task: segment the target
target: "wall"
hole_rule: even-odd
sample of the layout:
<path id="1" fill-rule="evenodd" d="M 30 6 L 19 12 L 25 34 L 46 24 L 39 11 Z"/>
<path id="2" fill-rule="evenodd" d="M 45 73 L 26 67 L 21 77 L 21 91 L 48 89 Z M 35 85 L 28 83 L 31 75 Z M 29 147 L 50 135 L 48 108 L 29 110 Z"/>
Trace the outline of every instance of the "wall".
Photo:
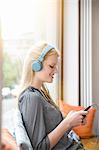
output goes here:
<path id="1" fill-rule="evenodd" d="M 78 57 L 79 53 L 78 46 L 78 13 L 78 0 L 73 0 L 69 1 L 64 1 L 64 47 L 63 45 L 64 51 L 64 61 L 63 59 L 64 64 L 63 68 L 64 68 L 63 78 L 64 100 L 66 102 L 70 104 L 77 105 L 78 105 L 78 101 L 79 95 L 78 96 L 79 83 L 78 78 L 79 80 L 78 73 L 79 69 L 78 62 Z"/>
<path id="2" fill-rule="evenodd" d="M 95 103 L 99 106 L 99 0 L 93 0 L 92 3 L 92 93 L 93 103 Z M 99 108 L 98 106 L 98 110 L 97 108 L 94 124 L 94 130 L 97 136 L 99 136 Z"/>
<path id="3" fill-rule="evenodd" d="M 93 102 L 97 103 L 99 106 L 99 68 L 98 70 L 99 66 L 99 0 L 93 0 L 92 3 L 92 92 Z"/>

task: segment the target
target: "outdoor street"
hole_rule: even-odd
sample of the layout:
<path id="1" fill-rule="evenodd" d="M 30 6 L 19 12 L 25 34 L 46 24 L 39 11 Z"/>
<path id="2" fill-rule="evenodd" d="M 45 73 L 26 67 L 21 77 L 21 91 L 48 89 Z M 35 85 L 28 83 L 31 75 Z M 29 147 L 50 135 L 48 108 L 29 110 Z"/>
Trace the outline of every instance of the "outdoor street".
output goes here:
<path id="1" fill-rule="evenodd" d="M 13 113 L 16 106 L 16 99 L 14 98 L 10 98 L 12 99 L 3 99 L 2 102 L 2 127 L 6 127 L 11 129 L 13 126 Z"/>

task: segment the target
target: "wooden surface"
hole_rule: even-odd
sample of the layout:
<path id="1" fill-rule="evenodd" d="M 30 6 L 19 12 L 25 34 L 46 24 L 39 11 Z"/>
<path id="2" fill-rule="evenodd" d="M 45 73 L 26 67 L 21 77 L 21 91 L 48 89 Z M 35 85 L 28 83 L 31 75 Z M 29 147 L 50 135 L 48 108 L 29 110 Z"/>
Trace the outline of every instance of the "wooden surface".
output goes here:
<path id="1" fill-rule="evenodd" d="M 99 150 L 99 138 L 93 137 L 88 139 L 83 139 L 81 140 L 83 144 L 84 144 L 87 149 L 88 150 Z"/>

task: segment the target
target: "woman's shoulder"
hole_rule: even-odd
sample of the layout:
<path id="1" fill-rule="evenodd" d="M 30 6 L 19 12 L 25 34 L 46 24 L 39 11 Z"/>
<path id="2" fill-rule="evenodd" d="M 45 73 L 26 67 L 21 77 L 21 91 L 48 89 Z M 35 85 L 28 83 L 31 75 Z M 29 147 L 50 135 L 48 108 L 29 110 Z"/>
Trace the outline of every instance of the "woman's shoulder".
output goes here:
<path id="1" fill-rule="evenodd" d="M 38 91 L 38 89 L 37 91 L 34 87 L 34 89 L 29 87 L 23 91 L 20 95 L 19 98 L 19 102 L 23 102 L 28 100 L 29 101 L 36 103 L 37 103 L 40 102 L 38 103 L 42 102 L 42 99 Z"/>

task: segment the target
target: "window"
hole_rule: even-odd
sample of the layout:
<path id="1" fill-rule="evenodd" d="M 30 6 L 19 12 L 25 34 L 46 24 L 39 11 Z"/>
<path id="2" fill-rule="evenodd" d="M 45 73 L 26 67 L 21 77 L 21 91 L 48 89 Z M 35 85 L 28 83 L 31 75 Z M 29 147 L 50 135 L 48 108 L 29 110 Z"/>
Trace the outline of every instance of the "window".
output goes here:
<path id="1" fill-rule="evenodd" d="M 5 1 L 7 0 L 2 0 L 1 5 L 2 3 L 1 12 L 2 37 L 3 43 L 3 86 L 2 91 L 3 99 L 2 104 L 3 108 L 2 109 L 3 111 L 3 125 L 6 125 L 7 120 L 5 119 L 6 115 L 5 114 L 9 112 L 9 117 L 10 115 L 10 111 L 11 109 L 16 107 L 16 96 L 19 83 L 20 80 L 23 61 L 27 51 L 34 43 L 39 41 L 40 40 L 45 40 L 59 48 L 59 32 L 58 32 L 60 27 L 59 16 L 58 14 L 60 13 L 59 11 L 60 5 L 58 1 L 56 0 L 28 0 L 13 0 Z M 59 95 L 58 94 L 58 77 L 60 76 L 56 76 L 55 80 L 51 86 L 48 84 L 49 91 L 51 92 L 51 96 L 52 96 L 54 100 L 57 100 Z"/>

